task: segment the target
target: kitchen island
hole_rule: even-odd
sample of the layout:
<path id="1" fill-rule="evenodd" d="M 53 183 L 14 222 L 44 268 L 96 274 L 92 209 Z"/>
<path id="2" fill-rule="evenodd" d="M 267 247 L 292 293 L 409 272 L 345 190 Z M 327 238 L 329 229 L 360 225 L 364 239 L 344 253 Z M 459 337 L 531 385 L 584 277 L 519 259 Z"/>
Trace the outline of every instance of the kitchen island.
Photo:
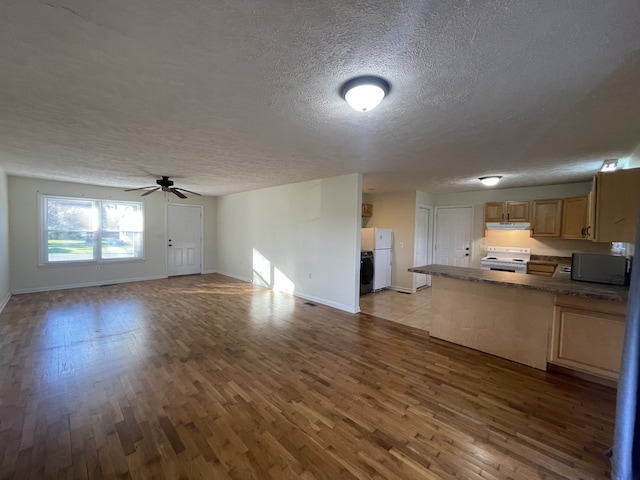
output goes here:
<path id="1" fill-rule="evenodd" d="M 498 356 L 543 370 L 547 369 L 548 363 L 611 380 L 617 380 L 629 287 L 604 285 L 572 281 L 568 274 L 554 277 L 547 277 L 442 265 L 427 265 L 408 269 L 412 272 L 432 275 L 432 316 L 430 330 L 431 336 Z"/>

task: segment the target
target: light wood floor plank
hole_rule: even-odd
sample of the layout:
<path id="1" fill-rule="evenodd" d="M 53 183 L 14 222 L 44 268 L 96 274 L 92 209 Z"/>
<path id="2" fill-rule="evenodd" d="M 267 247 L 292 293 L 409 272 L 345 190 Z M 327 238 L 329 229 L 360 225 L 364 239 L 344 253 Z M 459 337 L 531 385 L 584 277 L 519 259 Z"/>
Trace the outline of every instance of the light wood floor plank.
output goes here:
<path id="1" fill-rule="evenodd" d="M 0 316 L 0 480 L 17 478 L 300 479 L 595 479 L 607 479 L 611 471 L 604 453 L 612 441 L 616 391 L 557 373 L 543 372 L 430 338 L 427 332 L 365 314 L 353 315 L 214 274 L 126 284 L 13 296 Z M 415 312 L 420 297 L 398 296 L 393 302 L 409 297 Z"/>

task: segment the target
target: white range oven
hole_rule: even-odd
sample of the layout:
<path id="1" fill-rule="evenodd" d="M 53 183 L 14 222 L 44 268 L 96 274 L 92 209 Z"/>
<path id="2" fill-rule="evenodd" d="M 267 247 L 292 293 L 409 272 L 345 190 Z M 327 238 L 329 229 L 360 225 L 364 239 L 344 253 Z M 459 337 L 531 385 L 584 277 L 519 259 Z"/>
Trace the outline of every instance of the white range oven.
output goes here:
<path id="1" fill-rule="evenodd" d="M 487 250 L 488 255 L 481 259 L 481 268 L 484 270 L 491 270 L 527 274 L 527 264 L 530 259 L 530 249 L 517 247 L 501 247 L 489 246 Z"/>

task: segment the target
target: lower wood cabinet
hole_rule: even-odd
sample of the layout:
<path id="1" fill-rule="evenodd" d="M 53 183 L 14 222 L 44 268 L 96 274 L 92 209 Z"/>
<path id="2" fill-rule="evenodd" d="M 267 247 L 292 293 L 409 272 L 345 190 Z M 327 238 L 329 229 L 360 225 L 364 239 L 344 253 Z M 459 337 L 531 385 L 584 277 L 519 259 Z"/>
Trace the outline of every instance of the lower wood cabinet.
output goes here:
<path id="1" fill-rule="evenodd" d="M 553 264 L 552 265 L 546 264 L 537 264 L 530 261 L 527 265 L 527 274 L 542 276 L 552 277 L 554 275 L 557 265 Z"/>
<path id="2" fill-rule="evenodd" d="M 627 303 L 566 296 L 556 296 L 549 351 L 549 363 L 610 380 L 618 380 L 625 329 Z"/>

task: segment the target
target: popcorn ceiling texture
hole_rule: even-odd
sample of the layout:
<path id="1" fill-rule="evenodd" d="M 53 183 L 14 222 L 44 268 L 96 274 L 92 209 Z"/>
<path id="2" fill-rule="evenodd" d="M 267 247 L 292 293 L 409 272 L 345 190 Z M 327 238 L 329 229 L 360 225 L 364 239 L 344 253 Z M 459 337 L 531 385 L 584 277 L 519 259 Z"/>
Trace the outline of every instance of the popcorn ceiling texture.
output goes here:
<path id="1" fill-rule="evenodd" d="M 504 188 L 588 180 L 604 159 L 628 156 L 640 142 L 640 2 L 636 0 L 599 0 L 373 1 L 281 1 L 51 0 L 46 2 L 4 0 L 0 7 L 0 165 L 5 173 L 127 188 L 153 184 L 157 175 L 176 175 L 176 185 L 213 196 L 356 172 L 364 173 L 364 189 L 383 191 L 418 189 L 435 193 L 478 190 L 477 176 L 504 174 Z M 391 92 L 377 109 L 364 115 L 354 111 L 338 96 L 343 82 L 361 74 L 377 74 L 391 82 Z"/>

